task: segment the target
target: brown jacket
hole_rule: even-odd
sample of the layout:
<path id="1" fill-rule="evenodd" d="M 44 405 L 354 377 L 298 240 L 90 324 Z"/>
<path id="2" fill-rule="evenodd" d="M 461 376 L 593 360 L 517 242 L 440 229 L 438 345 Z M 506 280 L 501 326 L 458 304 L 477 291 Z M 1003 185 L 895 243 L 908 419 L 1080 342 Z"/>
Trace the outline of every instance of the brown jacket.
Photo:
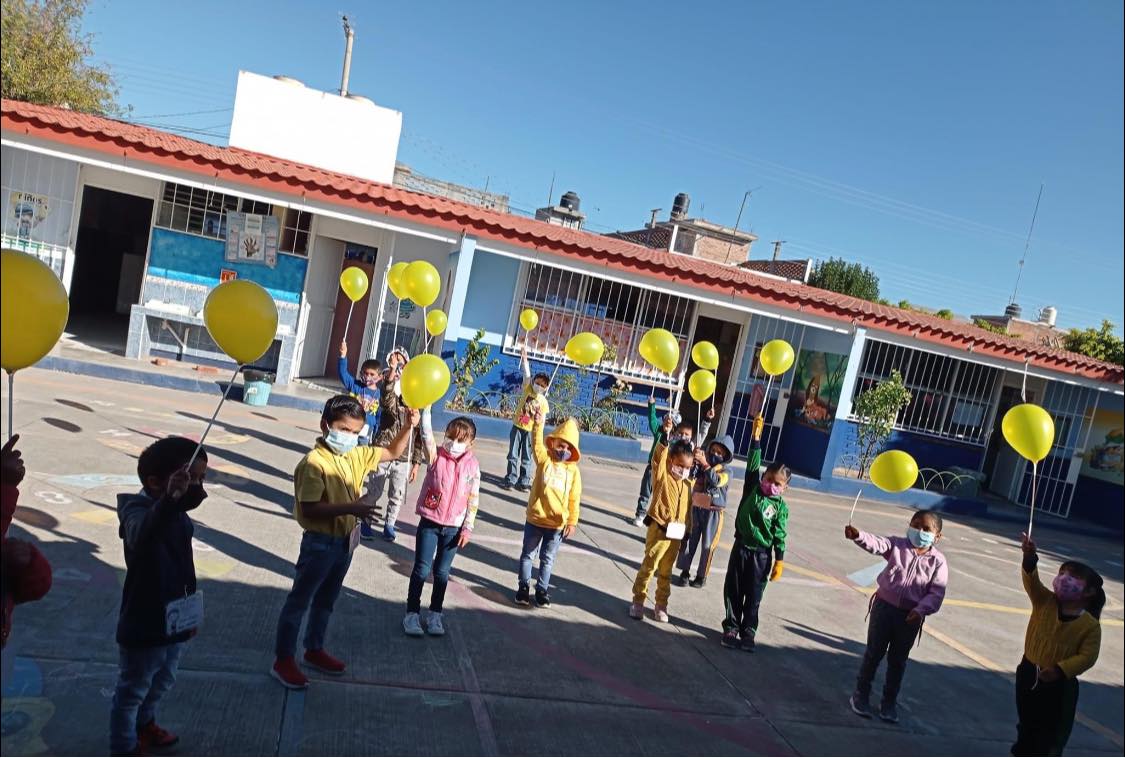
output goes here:
<path id="1" fill-rule="evenodd" d="M 389 447 L 397 437 L 402 427 L 409 424 L 409 410 L 394 390 L 394 383 L 383 378 L 379 384 L 381 410 L 378 429 L 372 441 L 372 445 L 380 447 Z M 420 464 L 427 463 L 423 442 L 417 429 L 413 429 L 411 443 L 398 461 L 410 460 L 414 463 Z M 413 450 L 411 458 L 411 447 Z"/>

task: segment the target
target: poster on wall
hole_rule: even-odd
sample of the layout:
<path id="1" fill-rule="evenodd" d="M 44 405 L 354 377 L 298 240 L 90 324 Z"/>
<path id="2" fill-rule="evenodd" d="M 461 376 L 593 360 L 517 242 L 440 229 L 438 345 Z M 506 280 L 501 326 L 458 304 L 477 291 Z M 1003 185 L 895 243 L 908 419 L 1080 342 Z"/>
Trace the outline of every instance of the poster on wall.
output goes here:
<path id="1" fill-rule="evenodd" d="M 1099 410 L 1094 413 L 1090 433 L 1088 447 L 1082 462 L 1081 475 L 1101 480 L 1119 486 L 1125 484 L 1123 473 L 1123 450 L 1125 443 L 1125 413 L 1105 410 Z"/>
<path id="2" fill-rule="evenodd" d="M 799 354 L 789 406 L 789 415 L 796 422 L 828 434 L 832 426 L 840 398 L 848 356 L 803 349 Z"/>
<path id="3" fill-rule="evenodd" d="M 50 209 L 47 196 L 23 191 L 12 191 L 10 195 L 10 214 L 5 223 L 5 233 L 11 236 L 22 239 L 30 238 L 32 230 L 38 226 L 47 218 Z"/>
<path id="4" fill-rule="evenodd" d="M 279 221 L 275 216 L 234 212 L 227 212 L 227 232 L 225 258 L 230 262 L 261 264 L 272 268 L 276 266 L 279 231 Z"/>

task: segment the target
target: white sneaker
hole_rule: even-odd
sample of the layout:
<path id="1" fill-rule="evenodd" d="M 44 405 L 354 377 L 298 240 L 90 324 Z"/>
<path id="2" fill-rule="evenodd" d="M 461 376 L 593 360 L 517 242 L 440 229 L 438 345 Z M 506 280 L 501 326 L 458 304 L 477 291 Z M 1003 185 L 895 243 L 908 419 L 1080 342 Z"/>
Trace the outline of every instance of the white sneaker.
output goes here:
<path id="1" fill-rule="evenodd" d="M 637 527 L 644 527 L 644 516 L 639 516 L 633 519 L 632 524 Z"/>
<path id="2" fill-rule="evenodd" d="M 445 633 L 442 617 L 442 613 L 438 612 L 432 612 L 428 614 L 427 621 L 426 632 L 433 636 L 443 636 Z"/>
<path id="3" fill-rule="evenodd" d="M 668 623 L 670 619 L 665 606 L 657 605 L 654 610 L 654 618 L 657 622 L 664 623 Z"/>
<path id="4" fill-rule="evenodd" d="M 644 617 L 644 604 L 631 603 L 628 612 L 629 617 L 635 620 L 642 620 Z"/>
<path id="5" fill-rule="evenodd" d="M 414 612 L 408 612 L 403 619 L 403 628 L 406 635 L 416 637 L 424 636 L 425 633 L 421 625 L 419 614 Z"/>

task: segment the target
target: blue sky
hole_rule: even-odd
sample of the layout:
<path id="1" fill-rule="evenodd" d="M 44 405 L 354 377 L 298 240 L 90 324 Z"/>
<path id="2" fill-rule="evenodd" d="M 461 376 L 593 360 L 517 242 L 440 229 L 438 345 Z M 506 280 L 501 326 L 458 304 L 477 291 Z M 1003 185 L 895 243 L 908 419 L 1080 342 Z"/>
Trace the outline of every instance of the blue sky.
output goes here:
<path id="1" fill-rule="evenodd" d="M 224 142 L 238 69 L 293 76 L 319 89 L 337 89 L 344 42 L 337 11 L 348 12 L 357 33 L 350 89 L 405 113 L 399 159 L 428 175 L 509 193 L 514 207 L 530 209 L 545 204 L 553 173 L 556 197 L 570 188 L 579 193 L 593 231 L 640 227 L 657 206 L 667 212 L 677 191 L 690 193 L 693 214 L 733 225 L 744 191 L 754 189 L 741 223 L 760 236 L 751 256 L 768 257 L 773 239 L 786 240 L 785 257 L 842 256 L 865 263 L 880 275 L 884 297 L 967 313 L 1001 312 L 1011 293 L 1040 182 L 1046 185 L 1019 298 L 1026 315 L 1053 303 L 1065 327 L 1123 320 L 1123 4 L 1112 2 L 999 2 L 603 3 L 399 3 L 231 2 L 155 3 L 136 0 L 93 0 L 85 21 L 99 59 L 119 73 L 122 98 L 139 121 L 188 129 L 201 140 Z"/>

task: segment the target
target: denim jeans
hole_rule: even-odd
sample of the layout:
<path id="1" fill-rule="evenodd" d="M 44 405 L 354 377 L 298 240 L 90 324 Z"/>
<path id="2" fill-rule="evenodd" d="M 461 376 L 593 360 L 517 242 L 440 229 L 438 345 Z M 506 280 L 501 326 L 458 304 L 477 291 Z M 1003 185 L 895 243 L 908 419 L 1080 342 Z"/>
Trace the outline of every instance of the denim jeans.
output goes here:
<path id="1" fill-rule="evenodd" d="M 351 555 L 348 538 L 306 531 L 302 539 L 293 586 L 283 606 L 278 623 L 275 650 L 277 658 L 294 657 L 302 620 L 311 605 L 304 642 L 305 650 L 323 650 L 329 620 L 351 562 Z"/>
<path id="2" fill-rule="evenodd" d="M 873 680 L 880 662 L 886 657 L 887 665 L 882 698 L 883 703 L 895 704 L 902 683 L 910 651 L 918 638 L 920 626 L 907 623 L 908 611 L 897 608 L 876 596 L 873 600 L 870 609 L 867 645 L 857 679 L 856 692 L 865 698 L 869 697 Z"/>
<path id="3" fill-rule="evenodd" d="M 519 585 L 525 586 L 530 584 L 532 572 L 532 562 L 537 552 L 539 556 L 539 572 L 536 586 L 538 590 L 548 592 L 553 564 L 562 541 L 562 530 L 545 528 L 529 523 L 525 523 L 519 567 Z"/>
<path id="4" fill-rule="evenodd" d="M 124 754 L 133 751 L 137 743 L 137 727 L 154 721 L 157 703 L 174 685 L 180 656 L 186 643 L 180 643 L 148 648 L 119 648 L 119 660 L 120 672 L 113 698 L 110 720 L 110 752 L 116 754 Z"/>
<path id="5" fill-rule="evenodd" d="M 410 577 L 407 604 L 407 612 L 419 613 L 422 592 L 425 581 L 432 571 L 433 575 L 433 585 L 429 610 L 439 614 L 442 609 L 452 563 L 458 551 L 458 543 L 461 532 L 461 527 L 443 526 L 423 517 L 417 527 L 414 565 Z"/>
<path id="6" fill-rule="evenodd" d="M 509 486 L 529 487 L 533 473 L 531 432 L 519 428 L 513 425 L 511 429 L 507 465 L 506 481 Z"/>
<path id="7" fill-rule="evenodd" d="M 652 477 L 652 468 L 651 463 L 646 467 L 642 477 L 641 485 L 635 513 L 635 517 L 643 517 L 647 512 L 651 499 L 653 490 Z"/>

